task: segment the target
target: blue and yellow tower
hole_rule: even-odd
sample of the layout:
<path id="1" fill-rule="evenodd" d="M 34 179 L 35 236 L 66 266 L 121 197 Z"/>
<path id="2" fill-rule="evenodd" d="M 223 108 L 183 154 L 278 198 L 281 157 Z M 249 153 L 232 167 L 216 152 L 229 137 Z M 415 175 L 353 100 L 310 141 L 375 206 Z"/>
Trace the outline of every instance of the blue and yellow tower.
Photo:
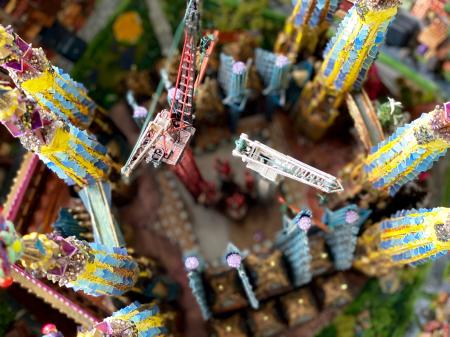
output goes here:
<path id="1" fill-rule="evenodd" d="M 400 211 L 380 224 L 381 232 L 381 240 L 380 247 L 385 253 L 391 257 L 393 263 L 399 265 L 405 264 L 416 265 L 447 255 L 450 249 L 450 208 L 438 207 L 433 209 L 424 209 L 404 211 Z"/>
<path id="2" fill-rule="evenodd" d="M 398 190 L 408 182 L 414 180 L 422 173 L 430 169 L 436 161 L 445 155 L 450 147 L 450 101 L 444 104 L 436 106 L 434 110 L 428 113 L 425 113 L 419 118 L 410 123 L 398 128 L 392 135 L 372 148 L 371 152 L 367 157 L 365 161 L 365 170 L 367 174 L 367 180 L 375 189 L 386 190 L 392 195 L 396 194 Z"/>
<path id="3" fill-rule="evenodd" d="M 304 89 L 299 102 L 299 115 L 297 119 L 297 124 L 310 138 L 315 139 L 321 138 L 329 126 L 333 123 L 346 96 L 352 90 L 359 90 L 365 78 L 366 74 L 376 57 L 380 46 L 384 40 L 387 28 L 395 16 L 400 2 L 399 0 L 359 0 L 349 11 L 340 24 L 335 35 L 329 42 L 324 52 L 324 61 L 318 74 Z"/>
<path id="4" fill-rule="evenodd" d="M 284 29 L 279 35 L 275 45 L 275 53 L 279 54 L 283 54 L 289 57 L 291 61 L 295 61 L 299 53 L 303 50 L 312 53 L 315 51 L 319 41 L 326 31 L 333 16 L 338 7 L 340 0 L 292 0 L 293 9 L 291 14 L 286 21 Z"/>

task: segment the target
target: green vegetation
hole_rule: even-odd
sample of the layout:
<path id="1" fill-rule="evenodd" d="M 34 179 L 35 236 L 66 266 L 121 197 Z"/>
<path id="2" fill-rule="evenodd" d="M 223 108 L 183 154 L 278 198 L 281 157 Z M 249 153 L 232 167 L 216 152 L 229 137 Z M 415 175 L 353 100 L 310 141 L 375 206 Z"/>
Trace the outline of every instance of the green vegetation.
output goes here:
<path id="1" fill-rule="evenodd" d="M 449 263 L 446 267 L 446 268 L 444 272 L 443 278 L 446 279 L 448 279 L 450 282 L 450 265 Z"/>
<path id="2" fill-rule="evenodd" d="M 443 196 L 442 205 L 450 205 L 450 165 L 448 157 L 447 158 L 442 159 L 447 161 L 448 173 L 443 177 L 444 181 L 444 191 Z"/>
<path id="3" fill-rule="evenodd" d="M 385 53 L 379 53 L 377 60 L 382 63 L 394 69 L 400 73 L 404 77 L 419 86 L 421 90 L 423 90 L 425 94 L 423 98 L 422 96 L 423 103 L 431 102 L 436 99 L 436 96 L 442 96 L 441 90 L 437 84 L 418 73 L 413 69 L 409 67 L 400 61 L 393 58 Z"/>
<path id="4" fill-rule="evenodd" d="M 448 13 L 450 13 L 450 3 L 446 3 L 444 7 L 445 11 Z"/>
<path id="5" fill-rule="evenodd" d="M 402 103 L 391 103 L 389 100 L 381 104 L 378 103 L 376 106 L 377 115 L 384 129 L 394 129 L 397 127 L 406 123 L 406 116 L 402 108 Z M 392 104 L 393 104 L 394 108 L 391 113 L 392 108 Z"/>
<path id="6" fill-rule="evenodd" d="M 100 105 L 107 108 L 111 106 L 124 94 L 122 82 L 131 67 L 135 66 L 139 69 L 150 69 L 161 56 L 160 49 L 148 17 L 148 10 L 145 0 L 124 0 L 106 25 L 89 44 L 88 48 L 81 58 L 75 65 L 71 73 L 76 80 L 85 84 L 94 100 Z M 263 37 L 263 46 L 271 50 L 277 34 L 282 29 L 285 19 L 284 15 L 270 9 L 268 0 L 205 0 L 203 6 L 203 28 L 216 28 L 223 31 L 244 30 L 252 30 L 259 31 Z M 113 27 L 115 21 L 122 13 L 133 11 L 139 14 L 144 32 L 136 43 L 132 45 L 117 41 L 115 37 Z M 186 4 L 186 0 L 162 0 L 162 7 L 174 32 L 183 16 Z"/>
<path id="7" fill-rule="evenodd" d="M 0 307 L 0 336 L 4 336 L 11 325 L 14 322 L 15 318 L 15 314 L 14 312 L 8 304 L 9 302 L 4 295 L 5 294 L 0 294 L 0 303 L 3 303 Z"/>
<path id="8" fill-rule="evenodd" d="M 321 331 L 316 337 L 355 337 L 353 336 L 368 337 L 386 336 L 395 337 L 403 337 L 406 330 L 413 318 L 413 307 L 416 299 L 420 292 L 421 286 L 427 274 L 428 265 L 420 268 L 414 269 L 410 268 L 403 271 L 401 276 L 403 287 L 399 292 L 392 294 L 384 294 L 381 289 L 376 279 L 370 280 L 360 294 L 346 309 L 343 313 L 336 318 L 332 324 Z M 365 311 L 369 312 L 367 321 L 371 324 L 369 329 L 359 329 L 359 334 L 356 333 L 358 316 Z"/>
<path id="9" fill-rule="evenodd" d="M 278 32 L 283 29 L 284 23 L 286 18 L 285 15 L 274 10 L 270 9 L 269 0 L 204 0 L 204 25 L 209 28 L 216 28 L 222 31 L 229 31 L 250 30 L 260 32 L 263 38 L 263 48 L 272 49 Z"/>
<path id="10" fill-rule="evenodd" d="M 336 337 L 338 336 L 337 329 L 335 324 L 331 324 L 322 330 L 316 337 Z"/>
<path id="11" fill-rule="evenodd" d="M 184 15 L 186 7 L 186 0 L 158 0 L 162 2 L 162 7 L 166 15 L 166 17 L 170 24 L 173 30 L 174 33 L 176 29 L 176 28 L 182 19 Z"/>
<path id="12" fill-rule="evenodd" d="M 93 98 L 98 104 L 109 108 L 118 98 L 121 82 L 133 64 L 139 69 L 149 69 L 157 60 L 160 56 L 160 49 L 148 17 L 148 11 L 145 0 L 123 0 L 117 11 L 110 19 L 107 25 L 97 35 L 91 42 L 82 57 L 75 65 L 72 71 L 72 76 L 78 81 L 85 84 Z M 134 11 L 138 13 L 142 23 L 143 33 L 135 45 L 118 42 L 114 37 L 113 28 L 114 22 L 123 12 Z"/>

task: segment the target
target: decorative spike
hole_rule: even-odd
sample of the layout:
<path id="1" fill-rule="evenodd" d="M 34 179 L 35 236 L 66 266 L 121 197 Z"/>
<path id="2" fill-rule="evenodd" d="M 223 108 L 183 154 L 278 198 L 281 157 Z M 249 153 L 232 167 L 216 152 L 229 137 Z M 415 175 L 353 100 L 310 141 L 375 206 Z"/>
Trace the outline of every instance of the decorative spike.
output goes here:
<path id="1" fill-rule="evenodd" d="M 289 76 L 292 64 L 286 56 L 282 55 L 277 55 L 271 52 L 256 48 L 256 58 L 255 60 L 256 68 L 263 80 L 266 86 L 263 92 L 264 95 L 274 95 L 279 97 L 278 103 L 282 106 L 285 105 L 286 93 L 289 83 Z"/>
<path id="2" fill-rule="evenodd" d="M 276 241 L 276 245 L 284 254 L 289 262 L 292 271 L 294 276 L 294 286 L 300 286 L 308 283 L 312 280 L 311 265 L 311 258 L 308 240 L 307 232 L 311 225 L 311 218 L 312 214 L 309 209 L 302 209 L 292 220 L 285 215 L 283 217 L 283 222 L 284 226 L 283 230 L 278 233 Z"/>
<path id="3" fill-rule="evenodd" d="M 62 69 L 52 66 L 41 48 L 32 48 L 31 44 L 27 44 L 17 35 L 0 26 L 1 35 L 11 42 L 5 45 L 14 61 L 4 62 L 2 66 L 8 73 L 16 86 L 25 92 L 27 96 L 35 100 L 43 109 L 47 109 L 55 117 L 68 121 L 81 128 L 86 128 L 93 122 L 96 109 L 95 103 L 88 97 L 86 89 L 80 84 L 76 82 L 67 74 Z M 29 60 L 34 60 L 33 64 L 29 64 Z"/>
<path id="4" fill-rule="evenodd" d="M 302 49 L 306 49 L 313 54 L 315 50 L 323 31 L 323 27 L 327 27 L 327 24 L 332 21 L 333 15 L 337 9 L 340 0 L 321 0 L 317 1 L 303 0 L 296 0 L 291 2 L 293 7 L 290 17 L 286 20 L 283 32 L 279 34 L 275 46 L 275 52 L 287 55 L 292 61 L 296 61 L 299 53 Z"/>
<path id="5" fill-rule="evenodd" d="M 185 260 L 185 266 L 188 272 L 189 285 L 194 296 L 199 306 L 204 320 L 209 320 L 212 314 L 210 310 L 206 299 L 206 295 L 203 284 L 201 274 L 202 267 L 199 259 L 196 255 L 189 254 Z"/>
<path id="6" fill-rule="evenodd" d="M 247 275 L 243 265 L 242 266 L 242 261 L 243 257 L 241 252 L 236 246 L 231 243 L 229 243 L 226 251 L 225 260 L 228 266 L 237 270 L 239 277 L 241 280 L 244 289 L 251 306 L 254 310 L 259 308 L 259 302 L 253 290 L 253 288 Z"/>
<path id="7" fill-rule="evenodd" d="M 240 112 L 244 109 L 248 98 L 249 92 L 247 89 L 248 75 L 248 70 L 251 66 L 252 60 L 248 60 L 246 64 L 242 62 L 237 62 L 230 56 L 220 53 L 220 64 L 218 76 L 218 80 L 220 85 L 226 94 L 226 98 L 222 102 Z"/>
<path id="8" fill-rule="evenodd" d="M 356 238 L 363 223 L 367 220 L 371 213 L 371 210 L 361 209 L 356 205 L 352 204 L 335 211 L 332 211 L 326 208 L 323 222 L 329 227 L 330 232 L 325 234 L 325 238 L 333 253 L 335 266 L 337 270 L 345 270 L 351 268 L 356 246 Z"/>

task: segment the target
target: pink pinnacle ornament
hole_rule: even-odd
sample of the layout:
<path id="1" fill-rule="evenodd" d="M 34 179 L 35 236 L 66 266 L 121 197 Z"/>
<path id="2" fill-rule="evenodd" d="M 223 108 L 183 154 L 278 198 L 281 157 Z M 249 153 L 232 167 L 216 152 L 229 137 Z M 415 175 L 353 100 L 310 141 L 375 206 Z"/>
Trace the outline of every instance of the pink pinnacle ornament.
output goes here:
<path id="1" fill-rule="evenodd" d="M 444 102 L 444 106 L 445 112 L 446 120 L 450 121 L 450 101 L 445 103 Z"/>
<path id="2" fill-rule="evenodd" d="M 345 215 L 345 219 L 346 223 L 351 224 L 352 224 L 359 220 L 360 216 L 359 215 L 356 211 L 352 210 L 348 210 Z"/>
<path id="3" fill-rule="evenodd" d="M 312 224 L 312 220 L 311 219 L 309 216 L 302 216 L 299 221 L 298 223 L 298 227 L 301 229 L 305 231 L 307 231 L 311 228 Z"/>
<path id="4" fill-rule="evenodd" d="M 136 106 L 133 111 L 133 117 L 136 118 L 142 118 L 146 117 L 147 113 L 147 109 L 141 106 Z"/>
<path id="5" fill-rule="evenodd" d="M 230 253 L 226 258 L 227 263 L 230 267 L 235 268 L 239 268 L 241 264 L 242 258 L 239 254 L 235 253 Z"/>
<path id="6" fill-rule="evenodd" d="M 239 75 L 243 74 L 246 70 L 247 67 L 246 67 L 245 63 L 238 61 L 239 62 L 235 62 L 232 67 L 232 72 L 235 74 Z"/>
<path id="7" fill-rule="evenodd" d="M 276 67 L 281 68 L 289 64 L 289 58 L 283 55 L 280 55 L 276 57 L 275 64 Z"/>
<path id="8" fill-rule="evenodd" d="M 187 270 L 191 271 L 197 269 L 199 266 L 199 262 L 198 258 L 191 256 L 193 257 L 190 257 L 186 258 L 185 262 L 185 266 Z"/>

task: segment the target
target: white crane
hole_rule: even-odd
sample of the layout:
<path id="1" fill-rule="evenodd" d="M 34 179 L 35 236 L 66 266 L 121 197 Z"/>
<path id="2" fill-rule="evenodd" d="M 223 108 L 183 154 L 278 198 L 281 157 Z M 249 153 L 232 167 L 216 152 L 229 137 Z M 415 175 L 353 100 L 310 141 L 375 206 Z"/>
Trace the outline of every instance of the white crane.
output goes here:
<path id="1" fill-rule="evenodd" d="M 246 167 L 257 172 L 265 178 L 274 182 L 279 182 L 279 176 L 283 176 L 300 182 L 316 188 L 324 192 L 329 193 L 342 192 L 343 188 L 339 180 L 335 177 L 297 160 L 289 156 L 283 154 L 259 142 L 250 140 L 246 134 L 241 134 L 240 138 L 236 142 L 236 148 L 232 151 L 233 156 L 239 157 L 247 164 Z"/>

